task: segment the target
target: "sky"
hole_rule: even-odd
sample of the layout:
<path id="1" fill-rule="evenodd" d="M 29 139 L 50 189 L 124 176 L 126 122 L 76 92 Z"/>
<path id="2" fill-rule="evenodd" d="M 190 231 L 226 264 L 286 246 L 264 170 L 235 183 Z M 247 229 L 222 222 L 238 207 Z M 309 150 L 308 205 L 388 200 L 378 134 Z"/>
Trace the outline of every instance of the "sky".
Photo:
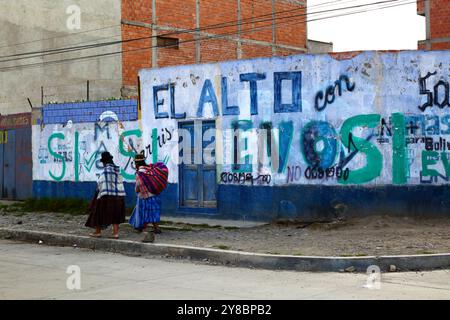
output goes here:
<path id="1" fill-rule="evenodd" d="M 336 8 L 353 6 L 362 4 L 379 2 L 384 0 L 308 0 L 308 20 L 331 15 L 335 15 L 350 11 L 369 10 L 376 7 L 397 4 L 405 3 L 405 5 L 346 16 L 308 22 L 308 38 L 314 40 L 329 42 L 333 42 L 334 52 L 339 52 L 361 50 L 395 50 L 406 49 L 417 50 L 417 41 L 426 39 L 425 22 L 425 18 L 416 14 L 416 10 L 417 6 L 414 0 L 398 0 L 391 3 L 381 4 L 370 7 L 348 9 L 347 11 L 342 11 L 323 13 L 320 15 L 311 15 L 312 12 L 322 11 Z"/>

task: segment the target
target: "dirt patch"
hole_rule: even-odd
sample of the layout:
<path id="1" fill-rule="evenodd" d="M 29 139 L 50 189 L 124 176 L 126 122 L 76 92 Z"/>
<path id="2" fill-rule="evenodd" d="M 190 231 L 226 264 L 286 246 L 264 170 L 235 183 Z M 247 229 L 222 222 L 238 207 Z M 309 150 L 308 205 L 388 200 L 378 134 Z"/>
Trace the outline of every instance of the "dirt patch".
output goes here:
<path id="1" fill-rule="evenodd" d="M 162 224 L 162 234 L 156 236 L 156 242 L 161 243 L 213 248 L 224 248 L 230 250 L 277 254 L 285 254 L 303 256 L 313 255 L 320 256 L 354 256 L 450 253 L 450 217 L 433 218 L 425 217 L 395 217 L 384 215 L 338 221 L 315 223 L 275 223 L 258 227 L 241 229 L 216 226 L 198 225 L 169 222 Z M 86 235 L 92 231 L 83 226 L 88 216 L 76 216 L 68 214 L 40 213 L 6 212 L 3 209 L 0 213 L 0 227 L 24 230 L 32 230 L 81 235 Z M 143 236 L 127 224 L 123 224 L 120 229 L 121 239 L 141 241 Z M 111 228 L 103 232 L 106 237 L 111 234 Z"/>

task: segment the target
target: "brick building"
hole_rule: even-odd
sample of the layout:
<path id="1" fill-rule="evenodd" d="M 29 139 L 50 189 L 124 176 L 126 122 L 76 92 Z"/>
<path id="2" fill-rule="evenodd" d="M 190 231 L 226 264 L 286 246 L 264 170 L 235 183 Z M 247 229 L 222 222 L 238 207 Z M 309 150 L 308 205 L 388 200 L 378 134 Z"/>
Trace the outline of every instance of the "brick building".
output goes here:
<path id="1" fill-rule="evenodd" d="M 308 51 L 306 12 L 306 1 L 288 0 L 235 0 L 218 2 L 210 0 L 122 0 L 122 38 L 125 42 L 123 46 L 123 96 L 132 96 L 136 94 L 137 76 L 139 69 L 144 68 L 214 62 L 227 60 L 286 55 L 304 53 Z M 142 37 L 146 40 L 126 42 L 127 40 Z M 200 29 L 192 32 L 185 32 L 193 29 Z M 222 23 L 229 23 L 219 27 Z"/>
<path id="2" fill-rule="evenodd" d="M 450 49 L 450 0 L 417 0 L 417 13 L 425 17 L 426 19 L 426 39 L 422 41 L 419 41 L 419 50 L 443 50 Z"/>

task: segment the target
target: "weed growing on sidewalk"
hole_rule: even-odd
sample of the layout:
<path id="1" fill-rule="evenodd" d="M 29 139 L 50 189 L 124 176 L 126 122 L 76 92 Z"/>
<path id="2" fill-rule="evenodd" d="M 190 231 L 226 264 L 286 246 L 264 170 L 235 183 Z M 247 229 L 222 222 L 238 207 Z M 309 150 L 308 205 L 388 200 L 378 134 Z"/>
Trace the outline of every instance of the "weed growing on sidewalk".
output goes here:
<path id="1" fill-rule="evenodd" d="M 85 215 L 89 202 L 85 200 L 68 198 L 66 199 L 55 199 L 44 198 L 40 199 L 28 199 L 23 202 L 14 204 L 9 206 L 7 210 L 11 212 L 47 212 L 62 213 L 74 215 Z"/>

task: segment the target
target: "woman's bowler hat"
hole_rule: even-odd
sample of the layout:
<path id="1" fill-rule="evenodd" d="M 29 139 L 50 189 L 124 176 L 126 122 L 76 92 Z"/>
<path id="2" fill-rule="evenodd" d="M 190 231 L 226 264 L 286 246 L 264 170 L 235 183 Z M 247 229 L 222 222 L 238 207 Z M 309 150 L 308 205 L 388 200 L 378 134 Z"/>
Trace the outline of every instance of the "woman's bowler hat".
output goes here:
<path id="1" fill-rule="evenodd" d="M 99 160 L 103 163 L 107 163 L 112 161 L 113 160 L 113 156 L 108 152 L 104 152 L 101 155 L 101 159 Z"/>

